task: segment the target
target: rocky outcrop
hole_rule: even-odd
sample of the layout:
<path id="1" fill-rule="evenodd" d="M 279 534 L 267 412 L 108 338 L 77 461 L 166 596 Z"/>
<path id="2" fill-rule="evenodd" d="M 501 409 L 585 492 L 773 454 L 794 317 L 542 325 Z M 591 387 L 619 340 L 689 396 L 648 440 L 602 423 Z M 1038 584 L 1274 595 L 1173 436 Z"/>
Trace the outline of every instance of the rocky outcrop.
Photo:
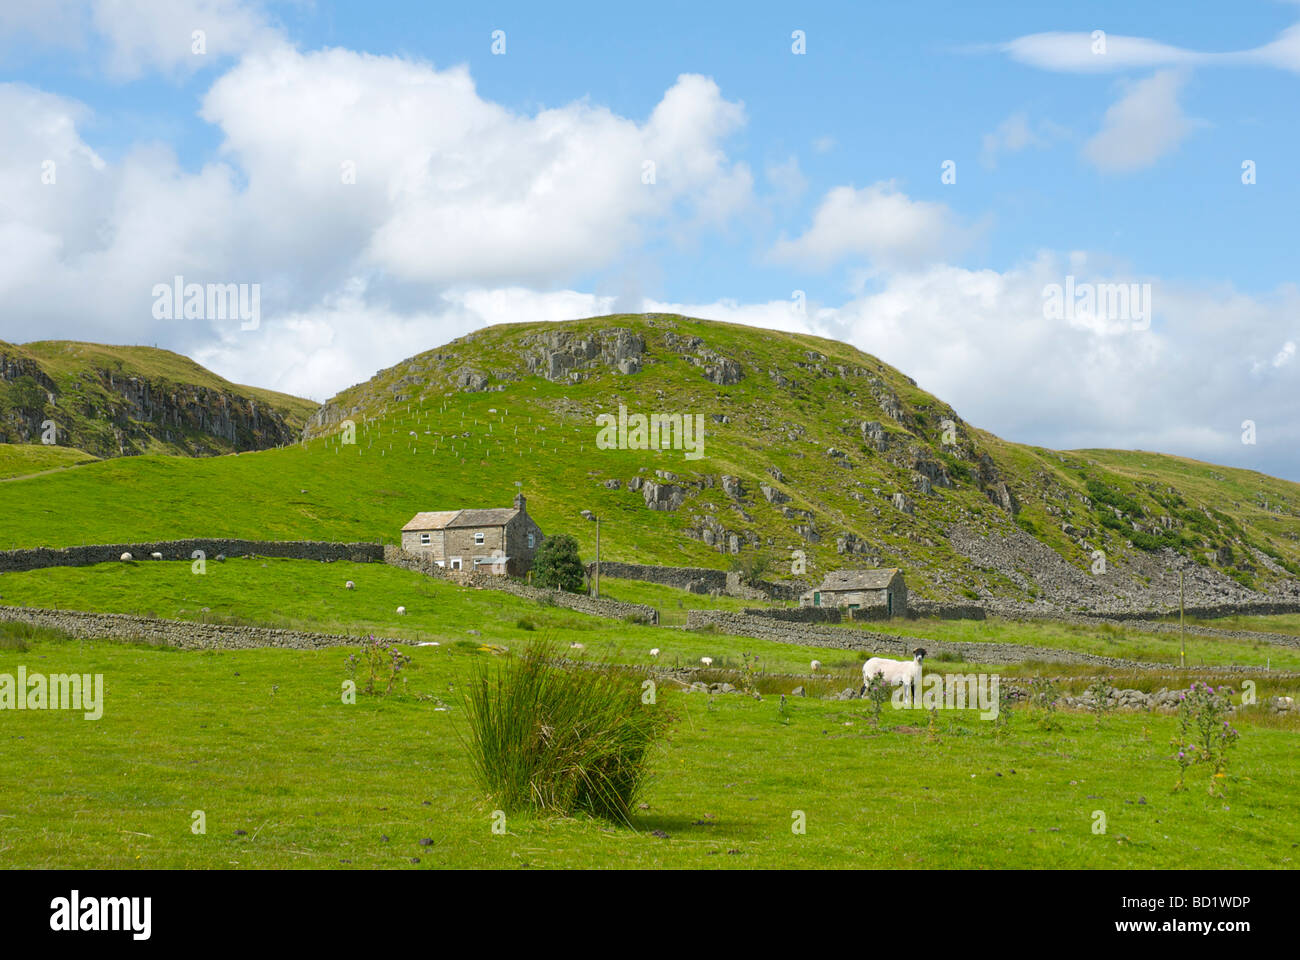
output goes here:
<path id="1" fill-rule="evenodd" d="M 187 455 L 209 455 L 268 448 L 296 441 L 299 432 L 285 412 L 242 393 L 91 367 L 73 380 L 57 381 L 47 374 L 36 359 L 0 350 L 0 442 L 29 443 L 41 441 L 45 421 L 54 423 L 57 444 L 76 447 L 103 458 L 144 453 L 161 442 Z"/>
<path id="2" fill-rule="evenodd" d="M 677 484 L 646 480 L 642 488 L 645 505 L 649 509 L 659 511 L 675 511 L 685 502 L 685 491 Z"/>
<path id="3" fill-rule="evenodd" d="M 564 331 L 550 331 L 525 338 L 521 343 L 525 348 L 523 359 L 529 372 L 555 382 L 573 381 L 586 369 L 609 368 L 625 375 L 634 375 L 642 369 L 645 342 L 641 336 L 625 328 L 612 327 L 588 334 L 580 334 Z"/>

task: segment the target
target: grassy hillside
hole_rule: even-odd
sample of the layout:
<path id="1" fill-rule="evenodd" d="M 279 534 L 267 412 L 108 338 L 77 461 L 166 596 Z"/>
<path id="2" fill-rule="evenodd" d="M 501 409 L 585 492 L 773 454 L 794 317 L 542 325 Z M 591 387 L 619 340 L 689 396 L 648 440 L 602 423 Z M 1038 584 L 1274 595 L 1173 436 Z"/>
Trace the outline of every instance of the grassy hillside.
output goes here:
<path id="1" fill-rule="evenodd" d="M 1096 579 L 1098 593 L 1142 593 L 1181 564 L 1214 589 L 1271 588 L 1300 574 L 1300 486 L 1276 478 L 1154 454 L 1048 450 L 1009 443 L 965 423 L 953 409 L 880 361 L 842 342 L 659 314 L 491 327 L 409 359 L 342 393 L 309 418 L 307 442 L 287 448 L 202 460 L 149 456 L 103 462 L 0 486 L 0 514 L 15 518 L 0 531 L 0 547 L 207 535 L 396 541 L 401 525 L 417 511 L 509 504 L 519 484 L 544 531 L 574 533 L 589 556 L 596 530 L 579 512 L 599 514 L 604 559 L 724 567 L 736 562 L 772 578 L 792 576 L 799 551 L 806 556 L 806 579 L 841 567 L 903 566 L 916 594 L 954 598 L 999 595 L 1026 601 L 1058 589 L 1030 546 L 1042 544 L 1076 571 L 1088 572 L 1095 550 L 1105 551 L 1110 579 Z M 701 416 L 706 430 L 702 459 L 687 459 L 685 450 L 597 449 L 597 415 L 617 413 L 621 403 L 632 413 Z M 1010 559 L 989 561 L 953 547 L 956 529 L 1014 545 Z M 667 485 L 673 510 L 651 510 L 631 480 Z"/>
<path id="2" fill-rule="evenodd" d="M 317 405 L 312 402 L 272 391 L 232 384 L 184 356 L 165 350 L 140 346 L 112 346 L 66 341 L 43 341 L 17 345 L 0 342 L 0 441 L 38 443 L 53 422 L 56 444 L 82 448 L 100 457 L 146 453 L 201 455 L 248 449 L 260 449 L 293 440 Z"/>
<path id="3" fill-rule="evenodd" d="M 76 448 L 39 444 L 10 444 L 0 443 L 0 481 L 52 470 L 57 470 L 94 462 L 96 458 Z"/>

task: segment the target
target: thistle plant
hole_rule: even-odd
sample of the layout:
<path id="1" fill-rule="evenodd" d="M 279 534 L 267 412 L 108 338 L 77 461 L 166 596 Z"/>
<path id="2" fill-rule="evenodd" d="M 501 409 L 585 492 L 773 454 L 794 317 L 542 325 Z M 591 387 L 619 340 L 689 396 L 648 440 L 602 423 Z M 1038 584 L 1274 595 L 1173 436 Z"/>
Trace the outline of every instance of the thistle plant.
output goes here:
<path id="1" fill-rule="evenodd" d="M 1101 727 L 1103 717 L 1114 708 L 1109 699 L 1110 683 L 1104 678 L 1099 676 L 1093 680 L 1087 689 L 1092 696 L 1092 710 L 1095 717 L 1097 726 Z"/>
<path id="2" fill-rule="evenodd" d="M 1056 713 L 1059 696 L 1057 685 L 1051 679 L 1039 677 L 1030 681 L 1030 701 L 1039 712 L 1037 723 L 1042 730 L 1054 730 L 1059 728 L 1059 720 Z"/>
<path id="3" fill-rule="evenodd" d="M 1231 709 L 1229 688 L 1222 686 L 1217 690 L 1207 683 L 1195 681 L 1188 690 L 1180 694 L 1178 731 L 1172 742 L 1179 773 L 1174 790 L 1184 790 L 1187 772 L 1193 765 L 1208 764 L 1212 769 L 1208 790 L 1212 796 L 1223 796 L 1221 781 L 1225 778 L 1230 748 L 1239 740 L 1239 733 L 1231 724 L 1229 717 Z"/>
<path id="4" fill-rule="evenodd" d="M 872 723 L 878 727 L 880 716 L 883 705 L 891 697 L 891 685 L 885 681 L 880 674 L 874 674 L 867 685 L 866 695 L 871 703 L 872 717 Z"/>
<path id="5" fill-rule="evenodd" d="M 364 669 L 367 675 L 363 693 L 375 695 L 377 683 L 384 683 L 383 696 L 391 693 L 400 673 L 411 660 L 409 656 L 400 651 L 396 645 L 386 646 L 382 640 L 370 635 L 358 651 L 349 655 L 345 662 L 345 667 L 351 679 L 356 680 L 359 671 Z"/>

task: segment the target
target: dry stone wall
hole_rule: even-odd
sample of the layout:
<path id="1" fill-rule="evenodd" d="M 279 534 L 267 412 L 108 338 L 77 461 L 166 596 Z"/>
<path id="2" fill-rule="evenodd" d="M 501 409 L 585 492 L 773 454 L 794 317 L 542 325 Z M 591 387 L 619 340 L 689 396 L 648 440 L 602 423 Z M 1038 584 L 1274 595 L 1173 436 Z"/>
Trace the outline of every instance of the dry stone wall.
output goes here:
<path id="1" fill-rule="evenodd" d="M 219 556 L 254 556 L 325 561 L 382 562 L 384 549 L 380 544 L 307 541 L 261 541 L 237 539 L 196 538 L 182 540 L 77 546 L 61 548 L 27 548 L 0 551 L 0 572 L 13 572 L 63 566 L 81 566 L 120 561 L 122 553 L 130 553 L 134 561 L 148 561 L 152 553 L 161 553 L 164 560 L 191 560 L 194 551 L 202 551 L 209 562 Z"/>
<path id="2" fill-rule="evenodd" d="M 929 638 L 908 637 L 840 627 L 793 623 L 729 612 L 696 610 L 688 613 L 687 629 L 713 628 L 722 633 L 800 645 L 859 651 L 905 659 L 917 645 L 924 648 L 931 659 L 942 653 L 952 653 L 964 662 L 986 664 L 1011 664 L 1029 660 L 1092 665 L 1121 669 L 1128 668 L 1173 670 L 1172 665 L 1127 660 L 1077 652 L 1014 644 L 967 642 L 944 642 Z M 1263 667 L 1215 667 L 1216 672 L 1266 673 Z"/>
<path id="3" fill-rule="evenodd" d="M 62 630 L 81 638 L 147 642 L 187 649 L 241 649 L 264 648 L 314 649 L 360 643 L 360 638 L 343 635 L 241 625 L 230 626 L 189 621 L 152 618 L 132 615 L 7 606 L 0 606 L 0 620 Z"/>

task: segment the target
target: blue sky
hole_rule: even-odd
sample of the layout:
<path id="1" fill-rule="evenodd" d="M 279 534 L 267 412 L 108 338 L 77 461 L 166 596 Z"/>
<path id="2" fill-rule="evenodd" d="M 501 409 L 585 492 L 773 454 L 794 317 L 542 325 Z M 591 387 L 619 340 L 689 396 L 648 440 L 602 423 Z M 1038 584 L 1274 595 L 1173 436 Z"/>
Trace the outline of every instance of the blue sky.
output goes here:
<path id="1" fill-rule="evenodd" d="M 323 398 L 378 369 L 486 323 L 661 307 L 845 339 L 903 369 L 974 423 L 1013 439 L 1060 447 L 1117 446 L 1165 450 L 1300 478 L 1295 397 L 1300 205 L 1300 4 L 1276 1 L 1165 5 L 1004 3 L 537 5 L 258 3 L 251 0 L 70 0 L 0 12 L 0 174 L 16 188 L 0 202 L 1 292 L 9 303 L 0 339 L 57 337 L 155 343 L 188 353 L 230 378 Z M 198 282 L 260 283 L 263 321 L 251 332 L 220 320 L 160 320 L 149 313 L 152 285 L 180 273 Z M 1150 324 L 1045 320 L 1042 290 L 1069 275 L 1080 283 L 1150 283 Z M 58 161 L 59 182 L 32 188 L 46 159 Z M 337 189 L 337 169 L 357 162 L 357 189 Z M 1241 443 L 1244 420 L 1257 423 L 1256 444 Z M 205 29 L 205 53 L 190 50 L 194 27 Z M 505 31 L 505 55 L 492 53 L 494 30 Z M 806 53 L 792 52 L 792 31 L 804 31 Z M 955 183 L 940 182 L 944 161 L 955 163 Z M 644 161 L 656 162 L 656 183 L 643 183 Z M 1256 183 L 1242 183 L 1244 161 L 1254 163 Z M 793 291 L 804 291 L 806 312 L 791 308 Z"/>

